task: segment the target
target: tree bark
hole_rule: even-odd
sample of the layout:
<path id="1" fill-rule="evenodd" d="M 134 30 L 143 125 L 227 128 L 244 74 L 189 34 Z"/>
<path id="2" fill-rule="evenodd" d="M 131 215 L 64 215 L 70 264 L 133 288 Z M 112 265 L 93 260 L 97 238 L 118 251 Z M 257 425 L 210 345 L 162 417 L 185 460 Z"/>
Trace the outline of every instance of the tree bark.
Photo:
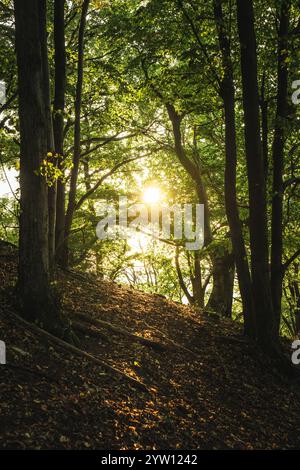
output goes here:
<path id="1" fill-rule="evenodd" d="M 261 88 L 260 105 L 261 110 L 262 130 L 262 146 L 263 150 L 264 170 L 266 185 L 267 185 L 268 174 L 269 166 L 269 161 L 268 138 L 269 131 L 268 118 L 268 101 L 266 97 L 266 74 L 264 73 L 263 75 Z"/>
<path id="2" fill-rule="evenodd" d="M 14 0 L 16 35 L 16 45 L 18 77 L 20 134 L 21 142 L 20 177 L 20 187 L 21 191 L 19 260 L 18 281 L 17 287 L 21 305 L 22 314 L 28 321 L 37 321 L 45 328 L 55 332 L 59 319 L 59 314 L 55 299 L 51 292 L 49 281 L 48 211 L 47 202 L 48 190 L 46 178 L 40 174 L 40 169 L 47 157 L 49 141 L 49 78 L 45 64 L 47 60 L 46 35 L 46 0 Z"/>
<path id="3" fill-rule="evenodd" d="M 46 6 L 42 2 L 40 6 L 42 10 L 41 17 L 41 21 L 43 21 L 40 26 L 45 33 L 41 37 L 42 57 L 44 78 L 44 90 L 46 107 L 47 131 L 47 153 L 53 155 L 54 151 L 54 142 L 53 125 L 51 107 L 51 100 L 49 74 L 48 54 L 47 37 L 47 21 Z M 55 239 L 54 234 L 56 214 L 55 201 L 55 190 L 56 184 L 54 180 L 52 180 L 50 175 L 50 180 L 48 177 L 48 238 L 49 260 L 49 271 L 51 276 L 54 265 L 54 259 Z M 47 155 L 46 159 L 49 163 L 53 163 L 54 158 Z"/>
<path id="4" fill-rule="evenodd" d="M 245 144 L 249 190 L 250 220 L 249 224 L 250 238 L 252 285 L 257 331 L 257 338 L 260 344 L 267 349 L 273 346 L 277 339 L 272 302 L 268 258 L 268 236 L 266 195 L 263 158 L 260 132 L 259 99 L 257 73 L 257 62 L 256 41 L 254 23 L 253 0 L 237 0 L 237 15 L 238 27 L 241 50 L 241 62 L 244 116 L 245 126 Z"/>
<path id="5" fill-rule="evenodd" d="M 244 326 L 244 331 L 247 336 L 255 337 L 256 331 L 254 313 L 254 308 L 252 294 L 251 279 L 245 245 L 237 202 L 236 179 L 237 155 L 236 129 L 235 106 L 235 93 L 230 45 L 229 39 L 225 29 L 221 0 L 214 0 L 214 12 L 220 47 L 224 74 L 220 94 L 224 104 L 225 120 L 225 173 L 224 177 L 225 183 L 225 205 L 235 261 L 240 292 L 243 306 Z"/>
<path id="6" fill-rule="evenodd" d="M 205 292 L 202 286 L 202 273 L 201 268 L 200 255 L 199 251 L 195 251 L 193 254 L 194 262 L 194 275 L 192 279 L 193 291 L 193 300 L 194 304 L 203 309 L 204 307 L 205 300 L 204 298 Z"/>
<path id="7" fill-rule="evenodd" d="M 272 223 L 271 270 L 271 282 L 272 298 L 276 324 L 276 330 L 279 334 L 281 316 L 282 286 L 284 272 L 282 264 L 283 246 L 283 177 L 284 159 L 285 129 L 286 121 L 288 114 L 288 65 L 286 60 L 288 56 L 288 41 L 290 0 L 283 0 L 281 6 L 279 31 L 278 36 L 277 69 L 277 105 L 274 136 L 272 154 L 273 164 L 272 213 Z"/>
<path id="8" fill-rule="evenodd" d="M 225 255 L 219 256 L 215 256 L 213 269 L 215 270 L 213 273 L 213 289 L 208 302 L 205 308 L 205 310 L 219 313 L 222 317 L 231 318 L 232 314 L 233 291 L 234 281 L 234 271 L 235 271 L 233 254 L 226 252 Z"/>
<path id="9" fill-rule="evenodd" d="M 80 121 L 81 117 L 82 97 L 83 77 L 84 51 L 84 38 L 86 23 L 86 18 L 90 1 L 88 0 L 84 0 L 81 15 L 78 38 L 78 56 L 77 79 L 75 105 L 75 117 L 74 140 L 73 165 L 70 184 L 68 204 L 65 220 L 65 228 L 63 250 L 63 266 L 67 268 L 69 261 L 69 239 L 76 202 L 76 195 L 79 167 L 81 147 L 80 143 L 81 135 L 81 125 Z"/>
<path id="10" fill-rule="evenodd" d="M 58 168 L 62 169 L 62 163 L 64 156 L 64 121 L 65 103 L 66 81 L 66 61 L 65 38 L 65 23 L 64 14 L 65 0 L 55 0 L 54 11 L 54 37 L 55 59 L 55 90 L 53 112 L 53 123 L 54 131 L 55 151 L 58 157 L 57 162 Z M 61 178 L 59 178 L 56 185 L 54 198 L 56 209 L 55 234 L 55 258 L 57 263 L 61 265 L 61 258 L 62 256 L 61 249 L 63 245 L 65 225 L 65 185 Z"/>
<path id="11" fill-rule="evenodd" d="M 299 335 L 300 333 L 300 293 L 299 280 L 298 282 L 299 276 L 299 264 L 295 262 L 294 266 L 295 274 L 295 279 L 289 282 L 289 289 L 292 299 L 293 306 L 294 312 L 295 317 L 293 323 L 295 331 L 294 332 L 295 336 Z"/>

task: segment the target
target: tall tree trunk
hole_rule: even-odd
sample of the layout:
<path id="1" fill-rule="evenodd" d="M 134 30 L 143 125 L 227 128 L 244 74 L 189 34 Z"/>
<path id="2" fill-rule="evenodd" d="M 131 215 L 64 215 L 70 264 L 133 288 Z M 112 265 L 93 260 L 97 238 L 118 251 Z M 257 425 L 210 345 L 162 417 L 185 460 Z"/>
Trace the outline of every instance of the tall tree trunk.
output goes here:
<path id="1" fill-rule="evenodd" d="M 57 164 L 60 169 L 62 168 L 62 161 L 64 157 L 64 120 L 65 102 L 66 80 L 66 61 L 65 38 L 64 10 L 65 4 L 65 0 L 55 0 L 54 13 L 54 36 L 55 58 L 55 89 L 53 113 L 53 123 L 54 131 L 55 151 L 58 156 Z M 64 238 L 65 222 L 65 185 L 62 179 L 58 179 L 55 189 L 55 195 L 54 199 L 56 207 L 55 242 L 55 257 L 58 264 L 61 264 L 62 250 Z"/>
<path id="2" fill-rule="evenodd" d="M 25 318 L 31 321 L 37 321 L 45 328 L 55 332 L 59 322 L 59 312 L 54 298 L 51 293 L 49 281 L 48 219 L 48 210 L 47 203 L 48 189 L 46 179 L 40 173 L 40 169 L 47 156 L 49 141 L 49 78 L 46 65 L 47 57 L 47 50 L 45 46 L 47 38 L 46 29 L 46 0 L 15 0 L 16 47 L 18 75 L 19 109 L 21 148 L 20 175 L 20 183 L 21 195 L 18 288 L 22 312 Z"/>
<path id="3" fill-rule="evenodd" d="M 268 238 L 266 194 L 264 172 L 264 166 L 260 133 L 259 100 L 257 73 L 257 62 L 256 41 L 254 23 L 253 0 L 237 0 L 237 15 L 238 27 L 241 50 L 241 62 L 243 97 L 243 103 L 245 127 L 245 144 L 249 190 L 250 221 L 249 223 L 250 237 L 252 285 L 257 329 L 257 338 L 261 345 L 267 349 L 272 348 L 277 339 L 272 302 L 268 258 Z"/>
<path id="4" fill-rule="evenodd" d="M 83 76 L 84 54 L 84 38 L 87 14 L 89 6 L 89 0 L 84 0 L 82 8 L 79 30 L 78 41 L 78 55 L 77 78 L 75 105 L 75 117 L 74 140 L 73 167 L 72 169 L 69 193 L 69 198 L 65 221 L 65 237 L 63 251 L 63 265 L 67 268 L 69 261 L 69 239 L 76 202 L 76 194 L 80 157 L 81 147 L 80 143 L 81 135 L 81 126 L 80 122 L 81 116 L 82 98 Z"/>
<path id="5" fill-rule="evenodd" d="M 46 12 L 42 12 L 42 16 L 41 21 L 44 21 L 44 24 L 41 24 L 41 28 L 46 32 L 41 43 L 43 62 L 43 69 L 44 77 L 48 77 L 44 81 L 44 90 L 46 106 L 47 120 L 47 146 L 48 154 L 54 155 L 54 139 L 51 106 L 50 86 L 49 79 L 48 47 L 47 42 L 47 17 Z M 49 270 L 51 275 L 53 269 L 55 242 L 54 232 L 55 228 L 56 211 L 55 202 L 55 192 L 56 182 L 50 178 L 48 181 L 48 238 L 49 260 Z M 54 158 L 48 156 L 47 160 L 53 164 Z M 41 8 L 46 8 L 46 5 L 41 4 Z"/>
<path id="6" fill-rule="evenodd" d="M 57 184 L 54 180 L 48 190 L 48 202 L 49 224 L 49 230 L 48 234 L 49 242 L 48 241 L 49 247 L 49 265 L 50 273 L 53 273 L 54 266 L 55 252 L 55 236 L 56 214 L 56 192 Z"/>
<path id="7" fill-rule="evenodd" d="M 264 169 L 265 178 L 266 184 L 266 189 L 267 187 L 268 173 L 269 165 L 268 136 L 269 132 L 268 119 L 268 101 L 266 97 L 266 75 L 264 71 L 261 87 L 260 106 L 261 110 L 262 130 L 262 147 L 263 151 Z"/>
<path id="8" fill-rule="evenodd" d="M 64 251 L 65 229 L 65 217 L 66 195 L 66 190 L 64 182 L 59 179 L 57 182 L 56 210 L 56 215 L 55 238 L 55 258 L 56 262 L 59 266 L 63 266 L 64 262 Z"/>
<path id="9" fill-rule="evenodd" d="M 286 120 L 288 113 L 288 66 L 287 62 L 288 52 L 288 41 L 290 0 L 282 0 L 280 16 L 279 34 L 278 38 L 277 67 L 277 105 L 273 147 L 272 151 L 273 165 L 272 211 L 272 236 L 271 259 L 271 280 L 272 298 L 276 324 L 276 330 L 279 334 L 280 325 L 282 294 L 283 270 L 282 264 L 283 244 L 283 179 L 284 157 L 285 131 Z"/>
<path id="10" fill-rule="evenodd" d="M 244 324 L 244 331 L 247 336 L 255 337 L 256 332 L 254 313 L 254 308 L 252 294 L 251 280 L 242 228 L 237 201 L 236 184 L 237 151 L 236 134 L 235 101 L 235 91 L 233 77 L 233 71 L 229 38 L 225 28 L 221 0 L 214 0 L 214 12 L 222 59 L 224 75 L 220 92 L 222 100 L 223 98 L 225 117 L 225 207 L 229 226 L 239 285 L 243 308 Z"/>

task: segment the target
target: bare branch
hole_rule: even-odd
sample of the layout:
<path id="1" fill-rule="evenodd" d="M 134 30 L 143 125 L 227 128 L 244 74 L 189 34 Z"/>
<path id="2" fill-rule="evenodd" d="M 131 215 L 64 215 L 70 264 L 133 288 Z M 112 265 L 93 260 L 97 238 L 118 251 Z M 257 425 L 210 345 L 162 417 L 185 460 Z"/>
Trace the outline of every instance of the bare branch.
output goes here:
<path id="1" fill-rule="evenodd" d="M 300 249 L 299 249 L 283 264 L 282 268 L 283 266 L 283 271 L 285 272 L 288 268 L 300 255 Z"/>
<path id="2" fill-rule="evenodd" d="M 294 184 L 297 185 L 300 183 L 300 177 L 295 177 L 291 178 L 283 182 L 283 190 L 287 189 L 290 186 Z"/>
<path id="3" fill-rule="evenodd" d="M 130 158 L 116 164 L 112 169 L 102 176 L 94 186 L 82 196 L 76 204 L 75 207 L 75 211 L 79 209 L 85 201 L 87 199 L 99 188 L 104 181 L 115 173 L 122 167 L 127 164 L 142 158 L 145 158 L 145 156 L 137 156 L 139 157 Z"/>

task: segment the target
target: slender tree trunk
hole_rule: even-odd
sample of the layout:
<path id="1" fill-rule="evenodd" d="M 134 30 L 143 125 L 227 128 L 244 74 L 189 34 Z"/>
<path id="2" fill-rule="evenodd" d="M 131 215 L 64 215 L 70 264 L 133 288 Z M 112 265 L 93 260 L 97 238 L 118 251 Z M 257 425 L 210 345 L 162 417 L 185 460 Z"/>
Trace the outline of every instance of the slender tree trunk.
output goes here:
<path id="1" fill-rule="evenodd" d="M 55 239 L 56 246 L 55 251 L 55 256 L 56 262 L 59 266 L 63 266 L 64 254 L 65 225 L 65 217 L 66 195 L 66 191 L 64 182 L 58 179 L 57 184 L 56 209 L 56 216 Z"/>
<path id="2" fill-rule="evenodd" d="M 219 313 L 222 317 L 231 318 L 232 314 L 233 291 L 234 281 L 234 273 L 235 269 L 234 264 L 234 259 L 232 253 L 227 252 L 225 255 L 219 256 L 215 256 L 213 268 L 214 269 L 213 276 L 213 289 L 205 309 L 209 311 L 213 311 Z"/>
<path id="3" fill-rule="evenodd" d="M 92 188 L 91 178 L 90 173 L 89 161 L 88 158 L 83 161 L 84 180 L 86 193 L 90 192 Z M 95 208 L 94 203 L 92 199 L 88 199 L 88 206 L 89 210 L 95 218 L 96 219 L 97 214 Z"/>
<path id="4" fill-rule="evenodd" d="M 283 179 L 284 157 L 285 131 L 286 120 L 288 113 L 288 65 L 286 60 L 288 56 L 289 11 L 290 7 L 290 0 L 283 0 L 281 6 L 277 58 L 278 64 L 277 79 L 278 81 L 276 118 L 272 153 L 273 161 L 272 216 L 272 237 L 271 260 L 271 280 L 272 298 L 276 324 L 276 332 L 279 334 L 281 314 L 283 271 L 282 263 L 283 245 Z"/>
<path id="5" fill-rule="evenodd" d="M 49 264 L 50 276 L 54 266 L 54 259 L 55 239 L 54 235 L 56 214 L 55 199 L 55 192 L 56 182 L 48 178 L 48 238 L 49 260 Z M 51 107 L 50 84 L 48 78 L 44 80 L 44 91 L 46 104 L 47 124 L 47 146 L 48 154 L 54 155 L 54 139 Z M 42 16 L 41 21 L 45 22 L 39 26 L 46 32 L 42 37 L 41 44 L 42 50 L 44 76 L 49 77 L 48 50 L 47 39 L 47 17 L 46 12 L 42 12 Z M 54 158 L 48 156 L 47 160 L 53 164 Z M 46 6 L 42 3 L 40 8 L 46 8 Z"/>
<path id="6" fill-rule="evenodd" d="M 195 187 L 199 202 L 199 203 L 204 205 L 204 246 L 208 246 L 212 241 L 212 236 L 210 220 L 210 214 L 208 200 L 205 185 L 203 181 L 200 168 L 191 160 L 187 156 L 182 142 L 181 127 L 181 118 L 171 104 L 167 104 L 167 109 L 170 120 L 172 124 L 173 130 L 176 154 L 180 162 L 195 183 Z M 224 291 L 221 292 L 220 287 L 229 284 L 232 277 L 230 273 L 227 269 L 227 263 L 220 263 L 219 257 L 212 253 L 211 258 L 213 266 L 213 280 L 216 287 L 212 289 L 212 292 L 206 308 L 221 313 L 226 311 L 228 316 L 229 309 L 231 311 L 232 301 L 226 294 L 224 297 Z M 198 300 L 204 302 L 204 297 L 202 292 Z M 225 258 L 229 253 L 225 253 Z M 225 271 L 220 269 L 221 267 L 225 269 Z"/>
<path id="7" fill-rule="evenodd" d="M 220 93 L 224 103 L 225 123 L 225 204 L 228 223 L 230 228 L 230 232 L 238 279 L 243 308 L 244 322 L 244 330 L 246 335 L 255 337 L 256 332 L 254 313 L 254 308 L 252 295 L 251 278 L 248 263 L 247 256 L 237 202 L 236 183 L 237 152 L 236 133 L 235 102 L 235 94 L 230 44 L 225 28 L 221 0 L 214 0 L 214 10 L 215 18 L 223 64 L 224 76 Z"/>
<path id="8" fill-rule="evenodd" d="M 263 150 L 264 170 L 266 185 L 267 188 L 267 184 L 268 176 L 269 162 L 268 139 L 269 130 L 268 119 L 268 101 L 266 97 L 266 75 L 264 72 L 263 76 L 261 88 L 260 105 L 261 110 L 262 130 L 262 146 Z"/>
<path id="9" fill-rule="evenodd" d="M 61 169 L 64 156 L 64 120 L 65 102 L 66 80 L 66 61 L 65 38 L 64 10 L 65 6 L 65 0 L 55 0 L 54 13 L 54 36 L 55 58 L 55 89 L 53 113 L 53 123 L 54 131 L 55 151 L 58 156 L 57 161 L 57 166 Z M 65 185 L 60 177 L 55 188 L 55 195 L 54 200 L 56 208 L 55 241 L 55 257 L 58 264 L 61 264 L 63 241 L 64 241 L 65 219 Z"/>
<path id="10" fill-rule="evenodd" d="M 47 60 L 46 37 L 46 0 L 15 0 L 16 47 L 18 75 L 19 109 L 21 147 L 20 180 L 21 198 L 18 291 L 21 303 L 22 313 L 27 320 L 39 322 L 43 327 L 55 332 L 59 322 L 58 309 L 50 288 L 49 279 L 48 211 L 47 203 L 48 189 L 45 177 L 40 175 L 40 169 L 47 156 L 49 141 L 49 78 L 45 64 Z"/>
<path id="11" fill-rule="evenodd" d="M 195 164 L 188 158 L 186 154 L 182 143 L 181 124 L 181 118 L 176 111 L 173 105 L 167 103 L 167 109 L 170 120 L 172 124 L 174 137 L 175 149 L 176 154 L 178 159 L 186 171 L 190 176 L 194 182 L 196 186 L 196 190 L 198 197 L 200 203 L 204 205 L 204 246 L 206 246 L 211 242 L 212 238 L 210 223 L 210 216 L 207 197 L 205 187 L 202 180 L 199 170 Z"/>
<path id="12" fill-rule="evenodd" d="M 190 264 L 190 278 L 192 286 L 192 293 L 190 293 L 185 283 L 180 266 L 179 257 L 179 247 L 176 247 L 175 260 L 175 264 L 179 281 L 180 287 L 187 299 L 190 305 L 196 306 L 204 310 L 204 302 L 206 286 L 202 282 L 202 277 L 200 257 L 200 253 L 197 251 L 193 252 L 193 269 Z"/>
<path id="13" fill-rule="evenodd" d="M 190 305 L 191 303 L 191 306 L 194 302 L 193 296 L 190 293 L 185 283 L 180 266 L 179 257 L 179 247 L 176 247 L 175 258 L 175 264 L 177 272 L 179 283 L 180 287 L 187 299 Z"/>
<path id="14" fill-rule="evenodd" d="M 237 0 L 237 11 L 238 27 L 241 49 L 241 62 L 243 97 L 243 103 L 245 127 L 245 143 L 249 189 L 250 223 L 249 221 L 250 239 L 252 284 L 257 330 L 257 338 L 261 345 L 267 349 L 273 346 L 277 339 L 271 293 L 268 257 L 268 236 L 266 195 L 263 158 L 260 132 L 259 99 L 257 73 L 257 60 L 253 5 L 252 0 Z"/>
<path id="15" fill-rule="evenodd" d="M 69 239 L 76 202 L 76 195 L 80 156 L 81 148 L 80 144 L 81 134 L 81 126 L 80 122 L 81 116 L 82 98 L 83 76 L 84 52 L 84 38 L 86 23 L 86 19 L 89 6 L 89 0 L 84 0 L 82 10 L 79 29 L 78 44 L 78 57 L 77 80 L 76 88 L 75 109 L 74 147 L 73 160 L 73 169 L 72 167 L 68 204 L 65 221 L 65 238 L 63 250 L 63 265 L 68 267 L 69 259 Z"/>
<path id="16" fill-rule="evenodd" d="M 89 161 L 88 156 L 83 162 L 84 178 L 85 188 L 87 193 L 92 190 L 91 176 L 90 175 Z M 97 246 L 93 253 L 95 261 L 95 273 L 98 274 L 101 269 L 101 254 L 99 251 L 99 247 Z M 95 221 L 97 218 L 97 213 L 92 199 L 88 199 L 88 208 L 90 213 L 94 219 Z"/>
<path id="17" fill-rule="evenodd" d="M 201 268 L 200 255 L 199 251 L 195 251 L 193 254 L 194 262 L 194 275 L 192 279 L 193 291 L 193 304 L 197 306 L 202 309 L 204 308 L 204 294 L 205 294 L 204 290 L 202 286 L 202 275 Z"/>
<path id="18" fill-rule="evenodd" d="M 293 323 L 295 327 L 294 335 L 299 335 L 300 333 L 300 293 L 299 280 L 298 282 L 299 276 L 299 264 L 295 262 L 294 266 L 295 270 L 295 279 L 290 282 L 289 283 L 289 289 L 293 304 L 295 317 Z"/>
<path id="19" fill-rule="evenodd" d="M 49 224 L 49 236 L 48 234 L 49 242 L 49 265 L 50 273 L 53 273 L 54 266 L 55 246 L 55 235 L 56 213 L 56 190 L 57 184 L 54 180 L 48 190 L 48 202 Z"/>

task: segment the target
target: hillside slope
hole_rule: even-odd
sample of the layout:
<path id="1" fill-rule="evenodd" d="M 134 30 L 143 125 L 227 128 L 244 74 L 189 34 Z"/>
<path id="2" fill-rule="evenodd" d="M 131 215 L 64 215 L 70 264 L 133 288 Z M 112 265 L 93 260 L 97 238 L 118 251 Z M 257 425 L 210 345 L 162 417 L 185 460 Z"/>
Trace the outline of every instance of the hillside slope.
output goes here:
<path id="1" fill-rule="evenodd" d="M 168 301 L 162 297 L 150 295 L 111 283 L 91 280 L 76 274 L 62 273 L 57 281 L 64 294 L 64 309 L 76 322 L 80 316 L 82 329 L 84 315 L 91 316 L 155 341 L 154 345 L 142 343 L 135 337 L 119 333 L 106 324 L 97 324 L 97 329 L 85 322 L 88 333 L 76 330 L 80 340 L 80 347 L 146 385 L 149 391 L 141 390 L 124 377 L 71 353 L 25 327 L 15 319 L 5 292 L 14 284 L 16 276 L 16 252 L 11 248 L 3 246 L 0 250 L 0 339 L 6 341 L 8 366 L 0 365 L 0 449 L 230 449 L 251 449 L 294 448 L 300 447 L 300 388 L 286 383 L 273 373 L 272 364 L 256 351 L 252 344 L 244 340 L 238 327 L 231 322 L 199 314 L 187 307 Z"/>

